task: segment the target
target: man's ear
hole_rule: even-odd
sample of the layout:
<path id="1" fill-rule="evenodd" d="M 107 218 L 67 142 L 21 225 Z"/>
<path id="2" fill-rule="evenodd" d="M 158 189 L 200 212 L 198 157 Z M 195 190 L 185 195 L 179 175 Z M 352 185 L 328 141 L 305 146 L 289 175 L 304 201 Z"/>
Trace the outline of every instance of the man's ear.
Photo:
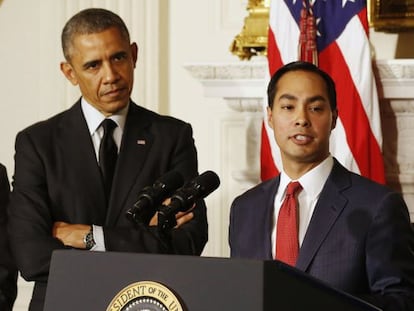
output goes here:
<path id="1" fill-rule="evenodd" d="M 331 128 L 331 132 L 336 126 L 336 124 L 338 116 L 338 111 L 336 108 L 332 113 L 332 119 Z"/>
<path id="2" fill-rule="evenodd" d="M 76 75 L 72 66 L 72 65 L 67 62 L 61 62 L 60 67 L 61 70 L 67 79 L 74 85 L 78 85 L 78 81 L 76 77 Z"/>
<path id="3" fill-rule="evenodd" d="M 269 127 L 273 129 L 273 125 L 272 118 L 273 118 L 272 114 L 272 110 L 268 105 L 267 107 L 267 120 Z"/>
<path id="4" fill-rule="evenodd" d="M 139 50 L 137 44 L 134 42 L 133 42 L 130 47 L 131 48 L 132 58 L 134 66 L 134 68 L 136 67 L 136 63 L 138 58 L 138 52 Z"/>

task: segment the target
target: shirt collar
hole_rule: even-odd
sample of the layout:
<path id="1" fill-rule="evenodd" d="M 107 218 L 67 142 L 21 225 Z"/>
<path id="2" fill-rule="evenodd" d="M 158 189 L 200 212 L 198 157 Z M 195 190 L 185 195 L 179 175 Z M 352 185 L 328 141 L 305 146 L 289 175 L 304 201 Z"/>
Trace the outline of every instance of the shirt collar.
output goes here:
<path id="1" fill-rule="evenodd" d="M 98 129 L 101 123 L 106 117 L 94 107 L 90 104 L 82 96 L 81 101 L 81 108 L 86 120 L 86 122 L 91 136 Z M 111 115 L 109 118 L 113 120 L 117 124 L 119 128 L 123 131 L 125 125 L 127 113 L 128 112 L 129 104 L 115 114 Z"/>
<path id="2" fill-rule="evenodd" d="M 334 163 L 333 158 L 330 154 L 328 157 L 317 166 L 312 169 L 298 179 L 303 189 L 309 197 L 313 199 L 317 197 L 321 193 L 322 189 L 326 182 L 332 170 Z M 281 200 L 284 198 L 286 189 L 288 183 L 292 181 L 287 175 L 284 171 L 281 172 L 280 182 L 279 189 L 283 191 L 283 195 L 280 196 Z"/>

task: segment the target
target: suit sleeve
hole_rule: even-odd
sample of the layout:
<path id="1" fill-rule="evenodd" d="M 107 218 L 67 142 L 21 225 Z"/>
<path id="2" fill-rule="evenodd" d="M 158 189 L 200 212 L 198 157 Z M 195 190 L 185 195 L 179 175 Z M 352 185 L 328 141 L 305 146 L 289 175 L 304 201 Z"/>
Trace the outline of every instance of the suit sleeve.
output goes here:
<path id="1" fill-rule="evenodd" d="M 205 202 L 199 199 L 193 212 L 195 217 L 190 221 L 177 229 L 173 229 L 171 233 L 172 250 L 165 247 L 164 238 L 159 236 L 158 232 L 155 227 L 151 227 L 144 225 L 137 226 L 131 229 L 120 226 L 112 227 L 104 227 L 104 231 L 105 245 L 107 250 L 158 253 L 172 252 L 176 254 L 189 255 L 200 255 L 208 239 L 208 227 Z M 168 147 L 166 145 L 162 151 L 160 146 L 158 153 L 163 152 L 163 157 L 167 158 L 156 163 L 157 166 L 167 163 L 163 170 L 163 173 L 171 170 L 175 170 L 181 173 L 186 181 L 193 178 L 198 175 L 197 160 L 197 154 L 192 135 L 192 127 L 188 124 L 178 126 L 178 132 L 173 144 Z M 174 136 L 164 131 L 164 135 L 166 138 Z M 154 178 L 163 174 L 153 172 Z M 156 159 L 158 155 L 152 155 Z"/>
<path id="2" fill-rule="evenodd" d="M 47 178 L 42 160 L 36 145 L 31 138 L 26 132 L 21 132 L 16 136 L 15 153 L 15 170 L 13 180 L 13 190 L 10 197 L 8 229 L 9 233 L 12 251 L 21 274 L 26 281 L 46 281 L 48 274 L 51 257 L 53 250 L 65 248 L 63 244 L 52 236 L 53 219 L 48 194 L 48 187 Z"/>
<path id="3" fill-rule="evenodd" d="M 9 199 L 10 188 L 6 170 L 4 166 L 0 165 L 0 310 L 6 311 L 11 310 L 17 295 L 17 270 L 9 248 L 9 243 L 8 243 L 6 227 L 7 221 L 7 214 L 6 210 Z"/>
<path id="4" fill-rule="evenodd" d="M 407 207 L 401 196 L 395 193 L 393 193 L 384 198 L 383 203 L 376 214 L 368 234 L 366 248 L 366 267 L 371 294 L 365 295 L 361 297 L 379 306 L 384 310 L 396 311 L 401 310 L 414 310 L 414 233 L 411 225 Z"/>

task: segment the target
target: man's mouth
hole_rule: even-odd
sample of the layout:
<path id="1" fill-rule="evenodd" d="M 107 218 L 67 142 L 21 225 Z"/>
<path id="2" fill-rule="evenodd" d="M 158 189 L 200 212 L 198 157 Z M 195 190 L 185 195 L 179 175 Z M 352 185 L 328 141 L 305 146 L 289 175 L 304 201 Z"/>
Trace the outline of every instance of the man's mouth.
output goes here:
<path id="1" fill-rule="evenodd" d="M 110 89 L 107 89 L 102 92 L 102 96 L 116 96 L 122 93 L 127 89 L 126 87 L 118 86 L 118 87 Z"/>
<path id="2" fill-rule="evenodd" d="M 290 137 L 297 143 L 301 143 L 299 144 L 306 143 L 307 143 L 311 141 L 312 139 L 312 137 L 308 135 L 298 134 L 294 135 Z"/>

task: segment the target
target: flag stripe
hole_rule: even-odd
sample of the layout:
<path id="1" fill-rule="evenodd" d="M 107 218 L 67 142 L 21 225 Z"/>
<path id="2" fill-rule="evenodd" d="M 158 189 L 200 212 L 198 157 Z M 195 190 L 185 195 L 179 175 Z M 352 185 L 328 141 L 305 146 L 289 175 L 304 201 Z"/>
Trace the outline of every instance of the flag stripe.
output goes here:
<path id="1" fill-rule="evenodd" d="M 335 130 L 331 132 L 330 143 L 330 150 L 331 154 L 335 155 L 339 162 L 352 171 L 358 174 L 360 174 L 359 168 L 350 148 L 348 144 L 346 143 L 347 137 L 345 130 L 340 118 L 338 118 Z"/>
<path id="2" fill-rule="evenodd" d="M 268 40 L 272 39 L 275 40 L 275 44 L 278 48 L 280 59 L 273 59 L 274 52 L 268 48 L 268 59 L 271 65 L 270 67 L 273 71 L 269 72 L 272 74 L 280 67 L 284 64 L 298 59 L 298 50 L 299 30 L 298 25 L 292 15 L 285 2 L 276 0 L 271 2 L 269 14 L 269 22 L 273 37 Z"/>
<path id="3" fill-rule="evenodd" d="M 337 97 L 339 116 L 346 132 L 346 140 L 348 144 L 359 169 L 360 174 L 364 176 L 369 176 L 373 179 L 383 183 L 382 173 L 378 177 L 375 171 L 370 168 L 373 163 L 380 164 L 382 158 L 378 143 L 372 133 L 370 128 L 368 119 L 360 99 L 359 94 L 354 85 L 349 72 L 349 68 L 341 56 L 341 52 L 335 42 L 320 53 L 320 68 L 330 73 L 331 77 L 336 81 Z"/>
<path id="4" fill-rule="evenodd" d="M 268 132 L 265 128 L 265 120 L 263 123 L 262 130 L 261 145 L 262 143 L 261 150 L 261 180 L 267 180 L 277 175 L 279 172 L 273 160 L 274 157 L 272 156 L 271 151 L 272 150 L 269 143 L 269 139 Z"/>
<path id="5" fill-rule="evenodd" d="M 361 102 L 363 105 L 366 113 L 369 117 L 369 121 L 371 125 L 373 133 L 380 146 L 382 144 L 381 125 L 378 99 L 377 92 L 372 66 L 367 64 L 371 64 L 371 54 L 370 43 L 360 17 L 355 17 L 348 23 L 346 30 L 336 41 L 343 54 L 354 84 L 361 97 Z M 350 48 L 349 47 L 356 46 L 363 47 L 360 49 Z M 364 67 L 364 71 L 360 69 Z M 366 13 L 366 10 L 362 10 Z"/>
<path id="6" fill-rule="evenodd" d="M 278 45 L 276 45 L 276 40 L 271 27 L 269 27 L 268 36 L 268 45 L 269 71 L 270 75 L 271 75 L 279 68 L 283 65 L 279 49 L 278 50 Z"/>

